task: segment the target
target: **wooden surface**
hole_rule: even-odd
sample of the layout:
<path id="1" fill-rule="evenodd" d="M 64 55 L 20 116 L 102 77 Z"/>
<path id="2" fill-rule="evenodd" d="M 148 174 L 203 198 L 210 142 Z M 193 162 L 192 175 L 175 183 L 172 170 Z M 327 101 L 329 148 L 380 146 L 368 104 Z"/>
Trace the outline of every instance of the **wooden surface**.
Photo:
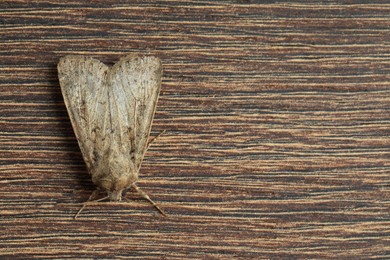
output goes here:
<path id="1" fill-rule="evenodd" d="M 0 4 L 0 186 L 0 254 L 2 258 L 160 258 L 172 259 L 195 258 L 205 259 L 254 258 L 330 258 L 347 259 L 390 258 L 390 40 L 390 3 L 386 1 L 336 1 L 330 2 L 298 1 L 258 4 L 253 1 L 59 1 L 2 0 Z M 61 96 L 56 67 L 59 58 L 68 54 L 90 55 L 111 64 L 127 53 L 153 54 L 162 59 L 164 68 L 163 85 L 152 130 L 154 134 L 166 130 L 145 155 L 139 185 L 170 214 L 165 218 L 133 191 L 128 193 L 129 202 L 88 206 L 77 221 L 71 219 L 79 208 L 75 203 L 84 202 L 94 189 L 87 173 Z"/>

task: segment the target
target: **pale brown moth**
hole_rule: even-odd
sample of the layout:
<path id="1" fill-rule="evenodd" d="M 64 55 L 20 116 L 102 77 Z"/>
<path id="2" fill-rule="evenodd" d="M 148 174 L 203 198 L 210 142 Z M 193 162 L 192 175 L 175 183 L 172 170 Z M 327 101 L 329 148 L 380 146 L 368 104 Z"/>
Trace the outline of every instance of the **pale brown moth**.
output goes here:
<path id="1" fill-rule="evenodd" d="M 162 67 L 161 62 L 157 57 L 147 56 L 140 57 L 132 55 L 124 57 L 112 67 L 106 65 L 96 59 L 83 56 L 70 55 L 60 59 L 58 66 L 58 75 L 61 89 L 71 122 L 86 165 L 93 182 L 97 188 L 75 216 L 75 219 L 88 203 L 109 199 L 111 201 L 121 201 L 124 191 L 133 188 L 156 207 L 164 215 L 166 214 L 149 198 L 150 197 L 136 186 L 138 175 L 144 155 L 149 146 L 149 136 L 161 85 Z M 105 192 L 107 196 L 98 200 L 94 200 L 100 192 Z"/>

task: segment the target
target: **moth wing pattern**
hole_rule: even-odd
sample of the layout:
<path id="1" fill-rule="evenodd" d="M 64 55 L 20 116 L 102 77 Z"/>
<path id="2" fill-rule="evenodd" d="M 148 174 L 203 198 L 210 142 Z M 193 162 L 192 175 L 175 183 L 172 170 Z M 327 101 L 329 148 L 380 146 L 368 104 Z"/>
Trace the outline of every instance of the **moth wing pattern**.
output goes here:
<path id="1" fill-rule="evenodd" d="M 76 136 L 85 161 L 89 170 L 108 151 L 113 150 L 126 156 L 132 162 L 134 174 L 138 174 L 147 146 L 153 118 L 160 90 L 162 69 L 160 59 L 151 56 L 143 57 L 132 55 L 124 57 L 111 68 L 107 66 L 98 60 L 81 56 L 69 56 L 62 57 L 58 65 L 60 85 Z"/>
<path id="2" fill-rule="evenodd" d="M 149 56 L 143 57 L 130 55 L 123 58 L 117 63 L 113 67 L 109 75 L 109 81 L 112 88 L 112 95 L 110 95 L 111 113 L 115 119 L 112 122 L 114 129 L 120 129 L 119 134 L 115 134 L 115 138 L 119 138 L 118 142 L 122 145 L 122 149 L 131 149 L 128 151 L 138 174 L 148 143 L 148 140 L 160 90 L 162 69 L 161 61 L 157 58 Z"/>
<path id="3" fill-rule="evenodd" d="M 109 72 L 109 67 L 102 63 L 98 60 L 81 56 L 72 55 L 61 58 L 58 66 L 59 78 L 61 89 L 71 122 L 85 162 L 89 170 L 96 160 L 100 153 L 106 150 L 109 143 L 105 139 L 104 127 L 106 129 L 109 119 L 108 110 L 106 109 L 107 103 L 106 98 L 108 89 L 105 86 L 105 75 Z"/>

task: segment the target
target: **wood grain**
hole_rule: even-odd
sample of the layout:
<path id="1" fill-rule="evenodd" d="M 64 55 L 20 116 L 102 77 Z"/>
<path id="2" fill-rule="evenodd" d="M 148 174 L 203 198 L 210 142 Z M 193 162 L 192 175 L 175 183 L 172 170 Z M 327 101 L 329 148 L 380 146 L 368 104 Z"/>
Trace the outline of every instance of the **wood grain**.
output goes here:
<path id="1" fill-rule="evenodd" d="M 254 1 L 68 1 L 50 0 L 44 1 L 8 0 L 0 2 L 0 152 L 0 223 L 3 230 L 0 235 L 0 254 L 2 258 L 118 258 L 177 259 L 190 258 L 209 259 L 291 258 L 390 259 L 390 85 L 390 5 L 384 1 L 348 1 L 338 2 L 294 1 L 264 1 L 263 5 Z M 129 203 L 101 204 L 87 208 L 76 222 L 72 218 L 79 206 L 75 204 L 86 200 L 94 188 L 87 174 L 61 95 L 56 68 L 59 58 L 68 54 L 90 55 L 111 65 L 127 53 L 151 54 L 162 59 L 164 70 L 162 90 L 152 130 L 154 134 L 166 130 L 147 152 L 141 170 L 139 184 L 171 217 L 163 218 L 144 200 L 132 192 L 128 193 Z"/>

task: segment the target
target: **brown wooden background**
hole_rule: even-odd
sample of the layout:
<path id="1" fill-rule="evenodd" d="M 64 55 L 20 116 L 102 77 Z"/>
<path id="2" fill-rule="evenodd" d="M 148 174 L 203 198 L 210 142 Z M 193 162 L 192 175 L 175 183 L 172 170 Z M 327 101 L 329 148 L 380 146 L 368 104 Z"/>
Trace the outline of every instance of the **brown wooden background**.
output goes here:
<path id="1" fill-rule="evenodd" d="M 203 259 L 254 258 L 343 258 L 347 259 L 390 258 L 390 1 L 264 1 L 262 5 L 252 1 L 133 1 L 3 0 L 0 4 L 0 212 L 0 255 L 4 258 L 133 258 L 199 258 Z M 128 193 L 130 203 L 92 206 L 87 208 L 77 221 L 71 219 L 80 206 L 73 205 L 86 200 L 94 188 L 88 176 L 61 96 L 56 67 L 59 58 L 68 54 L 90 55 L 112 64 L 127 53 L 153 54 L 161 58 L 164 66 L 163 85 L 152 132 L 167 131 L 147 152 L 141 171 L 140 186 L 171 215 L 166 219 L 135 193 Z"/>

